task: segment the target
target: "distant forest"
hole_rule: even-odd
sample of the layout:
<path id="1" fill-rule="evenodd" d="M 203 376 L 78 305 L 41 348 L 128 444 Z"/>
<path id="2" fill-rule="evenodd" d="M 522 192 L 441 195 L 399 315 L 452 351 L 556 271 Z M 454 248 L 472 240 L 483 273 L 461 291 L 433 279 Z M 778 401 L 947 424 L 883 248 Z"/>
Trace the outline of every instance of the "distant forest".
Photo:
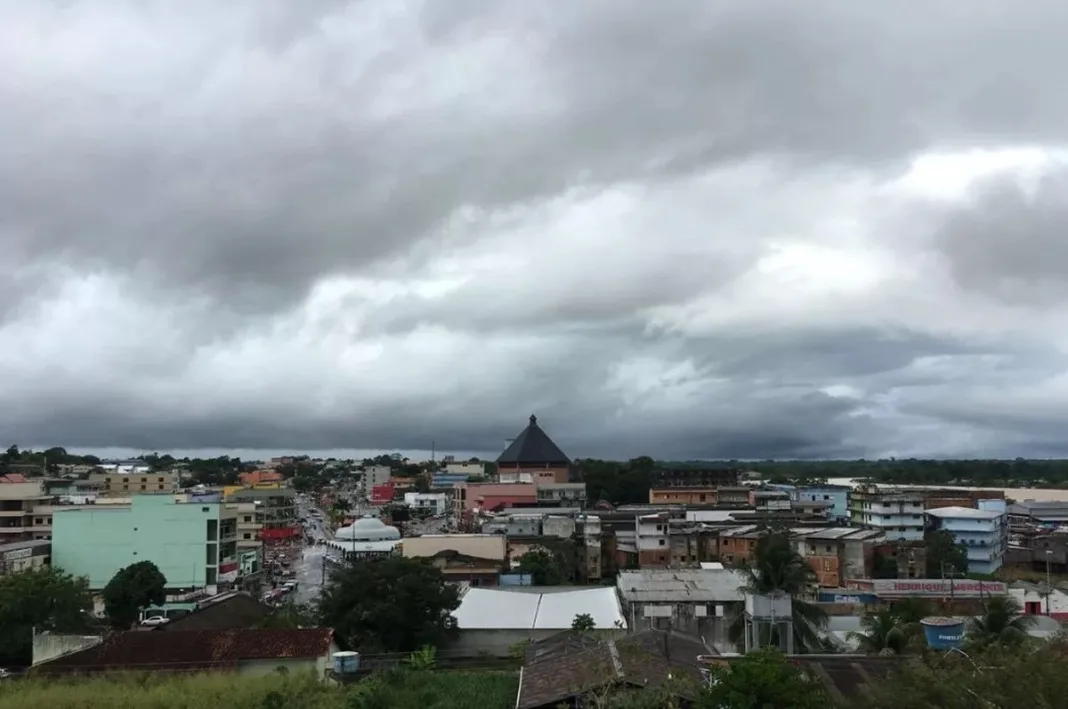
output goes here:
<path id="1" fill-rule="evenodd" d="M 1002 487 L 1068 487 L 1068 460 L 929 460 L 907 459 L 832 461 L 656 461 L 647 456 L 624 462 L 584 459 L 577 461 L 587 488 L 587 496 L 591 501 L 604 500 L 617 504 L 647 502 L 655 468 L 730 468 L 761 473 L 768 482 L 811 484 L 834 478 L 866 479 L 884 484 L 956 485 Z"/>

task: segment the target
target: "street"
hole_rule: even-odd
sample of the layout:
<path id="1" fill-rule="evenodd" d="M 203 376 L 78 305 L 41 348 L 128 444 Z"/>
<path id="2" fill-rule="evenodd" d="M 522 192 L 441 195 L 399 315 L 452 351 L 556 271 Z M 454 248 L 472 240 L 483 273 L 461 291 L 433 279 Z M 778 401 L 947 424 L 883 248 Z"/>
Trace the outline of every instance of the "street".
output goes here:
<path id="1" fill-rule="evenodd" d="M 296 579 L 298 583 L 294 596 L 297 603 L 306 604 L 316 599 L 319 593 L 324 577 L 323 565 L 327 550 L 326 545 L 313 544 L 304 546 L 301 558 L 296 567 Z M 307 521 L 305 536 L 310 538 L 315 542 L 328 539 L 332 535 L 325 518 L 313 514 L 319 511 L 316 507 L 300 502 L 298 506 L 298 515 Z"/>

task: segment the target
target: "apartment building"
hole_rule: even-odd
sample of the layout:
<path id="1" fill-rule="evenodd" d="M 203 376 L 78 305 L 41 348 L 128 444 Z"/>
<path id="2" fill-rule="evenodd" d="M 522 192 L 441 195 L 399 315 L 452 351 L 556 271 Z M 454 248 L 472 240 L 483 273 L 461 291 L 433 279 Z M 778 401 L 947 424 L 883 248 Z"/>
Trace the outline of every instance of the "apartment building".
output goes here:
<path id="1" fill-rule="evenodd" d="M 828 507 L 828 516 L 835 522 L 847 521 L 849 517 L 848 503 L 850 487 L 833 485 L 820 485 L 794 488 L 790 490 L 791 499 L 796 502 L 813 502 L 826 503 Z"/>
<path id="2" fill-rule="evenodd" d="M 957 543 L 964 546 L 967 551 L 968 567 L 965 571 L 970 573 L 992 574 L 1002 567 L 1008 544 L 1008 531 L 1003 499 L 1000 509 L 978 509 L 963 507 L 942 507 L 926 511 L 927 516 L 931 529 L 949 532 Z"/>
<path id="3" fill-rule="evenodd" d="M 363 468 L 359 484 L 359 492 L 365 498 L 369 499 L 374 488 L 386 485 L 391 482 L 392 468 L 386 465 L 370 465 Z"/>
<path id="4" fill-rule="evenodd" d="M 107 472 L 90 474 L 89 481 L 99 488 L 100 494 L 113 497 L 127 497 L 140 494 L 175 494 L 179 491 L 180 483 L 180 476 L 177 472 L 169 471 L 148 472 L 144 470 L 129 472 L 120 472 L 114 470 Z"/>
<path id="5" fill-rule="evenodd" d="M 51 543 L 46 540 L 12 542 L 0 544 L 0 576 L 49 566 L 51 557 Z"/>
<path id="6" fill-rule="evenodd" d="M 924 514 L 925 506 L 925 496 L 921 490 L 903 490 L 886 488 L 871 485 L 856 488 L 849 493 L 848 506 L 851 525 L 882 531 L 886 536 L 888 541 L 918 541 L 923 539 L 925 522 Z"/>
<path id="7" fill-rule="evenodd" d="M 53 515 L 52 558 L 53 564 L 76 576 L 86 576 L 92 589 L 101 590 L 120 569 L 140 561 L 152 561 L 166 577 L 168 589 L 211 588 L 237 579 L 239 564 L 237 530 L 237 512 L 221 502 L 194 501 L 183 496 L 145 494 L 133 496 L 127 504 L 74 506 L 56 510 Z"/>
<path id="8" fill-rule="evenodd" d="M 243 534 L 253 532 L 251 525 L 258 524 L 259 539 L 265 541 L 274 541 L 300 536 L 301 530 L 297 517 L 296 494 L 292 488 L 244 488 L 235 490 L 226 496 L 226 503 L 245 505 L 242 509 L 247 510 L 247 505 L 252 504 L 255 511 L 251 523 L 243 520 L 250 515 L 244 511 L 241 516 L 243 528 L 241 541 L 250 541 L 243 538 Z"/>
<path id="9" fill-rule="evenodd" d="M 5 543 L 47 539 L 51 537 L 51 512 L 45 513 L 40 510 L 51 500 L 42 480 L 28 480 L 19 475 L 0 476 L 0 544 Z"/>
<path id="10" fill-rule="evenodd" d="M 486 471 L 485 463 L 481 462 L 446 462 L 442 472 L 449 475 L 478 476 L 484 476 Z"/>
<path id="11" fill-rule="evenodd" d="M 254 502 L 238 502 L 225 505 L 235 513 L 237 528 L 237 546 L 240 552 L 256 551 L 261 553 L 263 543 L 261 537 L 263 526 L 259 505 Z"/>
<path id="12" fill-rule="evenodd" d="M 536 490 L 536 501 L 537 505 L 571 507 L 584 507 L 586 502 L 586 483 L 550 482 L 536 482 L 535 486 Z"/>

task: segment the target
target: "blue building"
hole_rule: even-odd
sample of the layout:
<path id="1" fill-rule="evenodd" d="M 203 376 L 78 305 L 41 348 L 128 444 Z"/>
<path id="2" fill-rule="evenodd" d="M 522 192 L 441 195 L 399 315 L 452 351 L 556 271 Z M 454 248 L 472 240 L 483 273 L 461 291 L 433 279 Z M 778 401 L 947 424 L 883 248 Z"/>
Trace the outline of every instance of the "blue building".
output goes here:
<path id="1" fill-rule="evenodd" d="M 927 510 L 928 529 L 950 532 L 958 544 L 963 545 L 967 549 L 968 567 L 967 572 L 972 573 L 992 574 L 1002 566 L 1007 546 L 1007 535 L 1008 529 L 1003 500 L 999 511 L 996 504 L 982 505 L 989 509 L 977 509 L 954 506 Z M 1000 501 L 981 501 L 995 503 Z"/>
<path id="2" fill-rule="evenodd" d="M 838 522 L 848 521 L 849 517 L 848 503 L 850 487 L 834 485 L 822 485 L 818 486 L 795 487 L 791 492 L 791 499 L 795 501 L 808 502 L 824 502 L 830 505 L 828 513 L 832 520 Z"/>

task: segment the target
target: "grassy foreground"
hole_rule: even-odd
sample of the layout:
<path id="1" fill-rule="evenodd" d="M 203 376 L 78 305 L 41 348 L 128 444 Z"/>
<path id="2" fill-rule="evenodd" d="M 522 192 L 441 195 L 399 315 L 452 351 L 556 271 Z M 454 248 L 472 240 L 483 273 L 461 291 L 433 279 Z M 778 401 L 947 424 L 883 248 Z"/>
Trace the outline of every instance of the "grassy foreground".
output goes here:
<path id="1" fill-rule="evenodd" d="M 245 677 L 223 673 L 180 676 L 156 675 L 133 675 L 96 678 L 52 678 L 35 680 L 0 682 L 0 707 L 7 709 L 217 709 L 222 706 L 228 709 L 483 709 L 513 706 L 518 686 L 517 674 L 508 672 L 423 671 L 398 673 L 372 677 L 358 684 L 342 687 L 317 681 L 314 677 L 283 676 Z"/>

